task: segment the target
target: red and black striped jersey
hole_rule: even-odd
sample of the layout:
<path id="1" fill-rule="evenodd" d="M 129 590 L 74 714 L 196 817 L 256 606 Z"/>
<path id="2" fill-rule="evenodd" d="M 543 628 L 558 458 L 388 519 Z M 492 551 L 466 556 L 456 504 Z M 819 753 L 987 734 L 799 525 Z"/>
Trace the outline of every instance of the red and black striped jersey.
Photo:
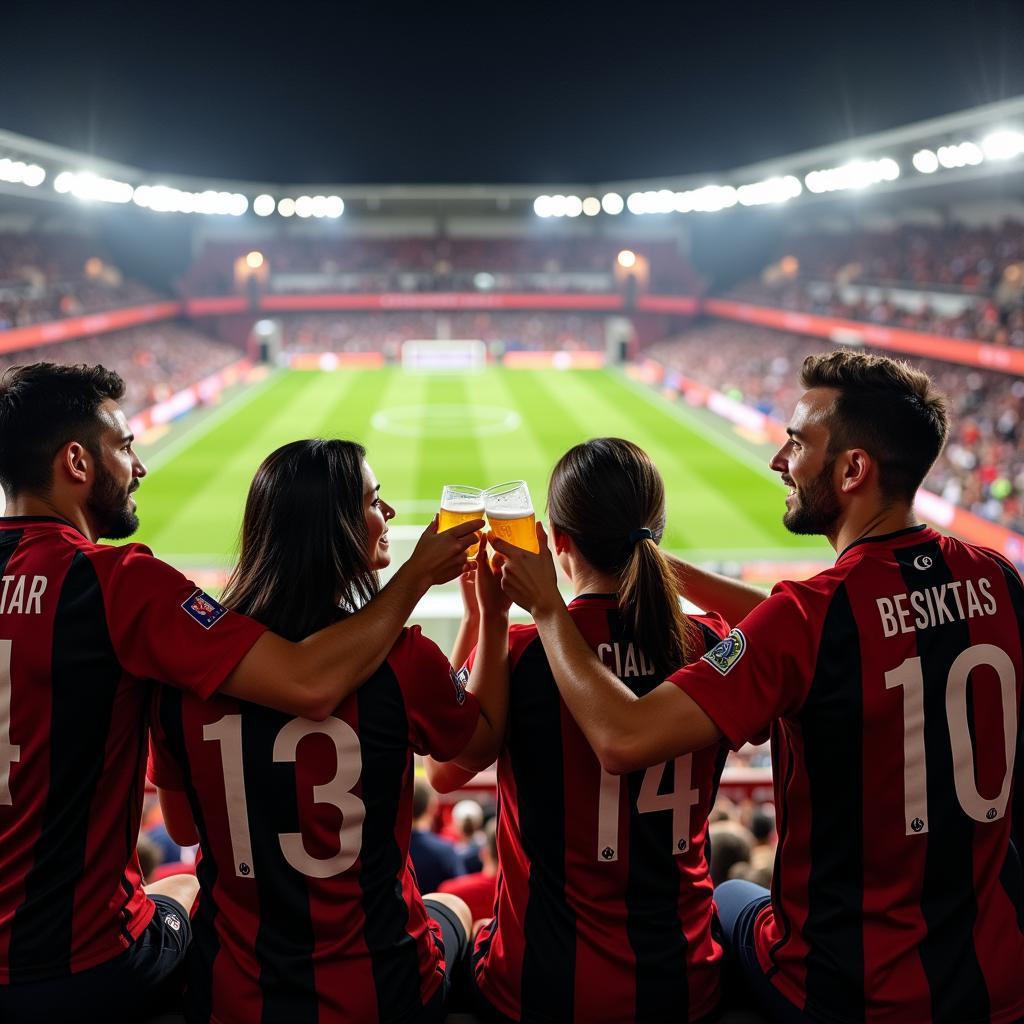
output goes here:
<path id="1" fill-rule="evenodd" d="M 154 700 L 150 777 L 158 787 L 185 791 L 200 835 L 201 857 L 197 871 L 201 888 L 187 970 L 186 1009 L 190 1021 L 244 1024 L 259 1020 L 317 1024 L 381 1021 L 396 1024 L 414 1019 L 443 981 L 444 962 L 439 929 L 427 916 L 408 855 L 412 815 L 413 751 L 446 761 L 464 749 L 476 728 L 480 707 L 436 646 L 415 627 L 405 629 L 381 668 L 323 723 L 296 718 L 221 696 L 205 702 L 163 687 Z"/>
<path id="2" fill-rule="evenodd" d="M 262 634 L 265 628 L 206 599 L 190 581 L 138 544 L 116 547 L 91 543 L 69 524 L 53 518 L 0 518 L 0 984 L 18 984 L 58 977 L 100 964 L 123 952 L 150 922 L 154 908 L 141 889 L 136 844 L 142 808 L 150 679 L 166 681 L 205 698 L 217 688 Z"/>
<path id="3" fill-rule="evenodd" d="M 498 762 L 499 816 L 499 869 L 495 918 L 479 934 L 474 957 L 477 986 L 494 1008 L 511 1020 L 559 1022 L 640 1022 L 697 1020 L 718 1005 L 721 949 L 713 934 L 714 907 L 706 853 L 707 822 L 727 749 L 724 744 L 620 777 L 606 773 L 561 699 L 534 626 L 513 626 L 510 631 L 510 703 L 507 742 Z M 571 617 L 597 655 L 636 694 L 643 695 L 662 680 L 653 666 L 635 645 L 619 613 L 615 595 L 583 595 L 569 605 Z M 716 616 L 691 617 L 691 646 L 700 654 L 716 645 L 729 628 Z"/>
<path id="4" fill-rule="evenodd" d="M 672 679 L 702 707 L 735 746 L 771 726 L 779 835 L 772 901 L 755 922 L 756 949 L 767 976 L 787 999 L 822 1021 L 900 1024 L 910 1021 L 1008 1024 L 1024 1016 L 1024 897 L 1020 847 L 1024 779 L 1022 775 L 1021 698 L 1024 589 L 1015 570 L 999 556 L 920 526 L 856 542 L 841 554 L 834 567 L 803 583 L 783 583 L 704 660 L 677 673 Z"/>

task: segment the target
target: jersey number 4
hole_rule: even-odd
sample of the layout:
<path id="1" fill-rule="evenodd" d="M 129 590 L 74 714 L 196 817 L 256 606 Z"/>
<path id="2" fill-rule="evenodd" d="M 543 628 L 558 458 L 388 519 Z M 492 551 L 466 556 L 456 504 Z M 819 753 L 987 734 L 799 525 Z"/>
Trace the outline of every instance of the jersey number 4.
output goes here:
<path id="1" fill-rule="evenodd" d="M 672 811 L 672 852 L 676 855 L 683 853 L 689 848 L 692 808 L 699 802 L 699 791 L 692 787 L 692 753 L 646 768 L 638 795 L 636 807 L 638 813 Z M 605 863 L 618 861 L 620 841 L 620 798 L 622 777 L 611 774 L 602 769 L 601 774 L 598 817 L 597 860 Z M 672 788 L 666 792 L 660 792 L 667 766 L 672 766 Z"/>
<path id="2" fill-rule="evenodd" d="M 348 724 L 337 718 L 331 717 L 320 723 L 296 717 L 282 727 L 275 739 L 272 756 L 275 762 L 295 762 L 299 742 L 308 735 L 321 732 L 333 740 L 336 756 L 336 769 L 331 781 L 313 787 L 313 802 L 335 806 L 342 814 L 338 853 L 326 858 L 313 857 L 306 849 L 301 833 L 279 833 L 278 838 L 283 857 L 294 869 L 309 877 L 326 878 L 342 873 L 353 865 L 360 853 L 365 807 L 362 800 L 351 791 L 359 779 L 362 767 L 358 735 Z M 228 822 L 236 877 L 255 878 L 243 768 L 242 737 L 242 716 L 235 713 L 204 725 L 203 740 L 219 742 L 225 787 Z"/>
<path id="3" fill-rule="evenodd" d="M 11 763 L 20 761 L 21 756 L 20 745 L 11 745 L 10 740 L 11 702 L 11 662 L 12 640 L 0 640 L 0 805 L 12 805 L 12 796 L 10 786 Z"/>
<path id="4" fill-rule="evenodd" d="M 1016 674 L 1012 660 L 1002 649 L 990 644 L 977 644 L 962 651 L 952 663 L 946 680 L 945 711 L 951 749 L 955 790 L 960 806 L 970 818 L 981 823 L 997 821 L 1005 815 L 1012 781 L 1018 726 Z M 904 784 L 906 835 L 920 835 L 929 831 L 925 729 L 924 681 L 921 657 L 912 657 L 885 674 L 886 688 L 903 688 L 904 746 Z M 967 685 L 972 670 L 983 666 L 993 668 L 998 679 L 1002 712 L 1003 743 L 1006 771 L 997 795 L 991 800 L 979 793 L 976 779 L 975 754 L 968 717 Z M 992 744 L 996 737 L 978 735 L 978 744 Z"/>

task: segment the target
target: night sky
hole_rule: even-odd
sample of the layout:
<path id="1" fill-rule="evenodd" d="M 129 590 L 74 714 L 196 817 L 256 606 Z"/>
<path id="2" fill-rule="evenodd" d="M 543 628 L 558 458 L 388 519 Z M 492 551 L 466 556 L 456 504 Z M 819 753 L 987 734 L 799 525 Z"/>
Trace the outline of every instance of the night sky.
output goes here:
<path id="1" fill-rule="evenodd" d="M 154 170 L 285 182 L 586 182 L 727 168 L 1024 93 L 1024 0 L 980 2 L 788 2 L 622 3 L 611 7 L 557 3 L 386 3 L 174 4 L 53 3 L 6 0 L 0 11 L 0 127 Z"/>

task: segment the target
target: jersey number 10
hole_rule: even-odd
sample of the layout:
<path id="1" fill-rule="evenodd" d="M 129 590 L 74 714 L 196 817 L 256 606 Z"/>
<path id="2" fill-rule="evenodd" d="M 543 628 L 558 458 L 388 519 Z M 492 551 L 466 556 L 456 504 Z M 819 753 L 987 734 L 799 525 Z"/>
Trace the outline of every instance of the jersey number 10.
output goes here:
<path id="1" fill-rule="evenodd" d="M 978 644 L 962 650 L 949 669 L 945 690 L 945 709 L 952 756 L 953 778 L 958 801 L 969 818 L 981 823 L 996 821 L 1005 816 L 1013 773 L 1018 724 L 1016 674 L 1012 660 L 1002 649 L 990 644 Z M 920 835 L 929 831 L 925 729 L 924 676 L 920 657 L 912 657 L 885 674 L 886 688 L 903 688 L 904 746 L 904 788 L 906 835 Z M 984 666 L 992 668 L 998 677 L 1002 712 L 1003 743 L 1006 769 L 998 795 L 992 800 L 978 792 L 975 769 L 975 752 L 969 724 L 967 684 L 972 670 Z M 978 735 L 978 744 L 992 744 L 995 737 Z"/>

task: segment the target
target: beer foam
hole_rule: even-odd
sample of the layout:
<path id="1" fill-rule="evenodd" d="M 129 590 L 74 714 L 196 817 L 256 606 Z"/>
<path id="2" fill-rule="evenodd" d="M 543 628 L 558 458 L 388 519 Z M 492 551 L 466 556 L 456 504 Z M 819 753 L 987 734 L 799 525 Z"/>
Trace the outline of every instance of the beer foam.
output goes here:
<path id="1" fill-rule="evenodd" d="M 468 502 L 462 503 L 458 501 L 449 500 L 448 502 L 442 502 L 441 509 L 454 514 L 469 513 L 479 513 L 483 515 L 485 507 L 482 501 L 471 503 Z"/>
<path id="2" fill-rule="evenodd" d="M 534 515 L 534 511 L 532 505 L 527 507 L 518 509 L 487 509 L 487 518 L 505 521 L 523 519 Z"/>

